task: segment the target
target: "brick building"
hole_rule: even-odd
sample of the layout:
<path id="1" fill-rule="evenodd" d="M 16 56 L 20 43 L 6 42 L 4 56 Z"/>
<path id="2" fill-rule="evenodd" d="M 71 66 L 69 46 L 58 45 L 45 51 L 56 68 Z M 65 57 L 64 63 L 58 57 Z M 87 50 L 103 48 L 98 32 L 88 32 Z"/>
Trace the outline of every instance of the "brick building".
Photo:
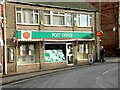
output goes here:
<path id="1" fill-rule="evenodd" d="M 106 56 L 115 56 L 116 54 L 116 50 L 119 46 L 119 41 L 120 39 L 118 37 L 119 34 L 118 31 L 119 33 L 118 28 L 118 19 L 119 21 L 118 17 L 119 19 L 118 14 L 118 7 L 119 9 L 118 5 L 118 2 L 96 2 L 96 3 L 94 2 L 90 4 L 92 4 L 92 5 L 99 9 L 100 14 L 101 18 L 100 16 L 101 20 L 100 19 L 101 23 L 101 30 L 103 31 L 103 35 L 101 39 L 102 40 L 101 43 L 105 48 L 106 50 Z"/>
<path id="2" fill-rule="evenodd" d="M 99 14 L 97 10 L 95 8 L 88 4 L 84 3 L 50 3 L 30 3 L 9 1 L 7 2 L 6 3 L 6 36 L 7 58 L 6 56 L 7 64 L 7 73 L 15 72 L 20 73 L 33 71 L 49 69 L 64 67 L 72 65 L 83 64 L 89 63 L 88 62 L 88 54 L 93 54 L 95 60 L 96 58 L 96 49 L 95 42 L 96 38 L 95 33 L 99 28 L 98 29 L 97 24 L 99 21 L 98 14 Z"/>

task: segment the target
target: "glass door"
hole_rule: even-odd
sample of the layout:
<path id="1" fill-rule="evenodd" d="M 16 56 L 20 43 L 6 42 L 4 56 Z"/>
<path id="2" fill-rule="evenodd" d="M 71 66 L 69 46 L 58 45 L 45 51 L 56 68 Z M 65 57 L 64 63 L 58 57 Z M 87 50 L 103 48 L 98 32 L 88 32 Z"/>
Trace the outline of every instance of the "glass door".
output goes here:
<path id="1" fill-rule="evenodd" d="M 74 56 L 73 47 L 73 43 L 66 43 L 66 54 L 67 64 L 73 64 L 74 62 Z"/>

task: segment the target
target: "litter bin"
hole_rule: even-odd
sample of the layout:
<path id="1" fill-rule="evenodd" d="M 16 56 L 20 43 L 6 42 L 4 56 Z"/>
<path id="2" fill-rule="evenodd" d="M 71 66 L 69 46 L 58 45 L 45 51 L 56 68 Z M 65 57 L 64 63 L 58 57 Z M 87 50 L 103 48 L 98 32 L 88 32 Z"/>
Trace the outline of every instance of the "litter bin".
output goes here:
<path id="1" fill-rule="evenodd" d="M 120 48 L 117 48 L 116 51 L 116 56 L 119 57 L 120 57 Z"/>

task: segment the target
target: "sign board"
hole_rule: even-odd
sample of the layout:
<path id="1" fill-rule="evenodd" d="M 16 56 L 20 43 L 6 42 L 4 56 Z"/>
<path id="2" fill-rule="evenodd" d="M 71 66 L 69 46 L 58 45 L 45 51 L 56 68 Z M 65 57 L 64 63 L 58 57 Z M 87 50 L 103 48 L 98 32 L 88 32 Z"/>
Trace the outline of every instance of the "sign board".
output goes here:
<path id="1" fill-rule="evenodd" d="M 96 34 L 96 36 L 102 36 L 103 32 L 101 31 L 97 31 Z"/>
<path id="2" fill-rule="evenodd" d="M 31 40 L 31 31 L 22 31 L 21 36 L 22 40 L 23 39 Z"/>
<path id="3" fill-rule="evenodd" d="M 28 39 L 26 40 L 33 39 L 50 39 L 48 38 L 53 39 L 76 39 L 74 38 L 83 39 L 89 39 L 93 38 L 94 35 L 93 32 L 71 32 L 73 31 L 69 32 L 50 32 L 36 31 L 28 31 L 24 30 L 23 32 L 23 30 L 19 30 L 18 32 L 17 30 L 17 38 L 20 39 Z"/>

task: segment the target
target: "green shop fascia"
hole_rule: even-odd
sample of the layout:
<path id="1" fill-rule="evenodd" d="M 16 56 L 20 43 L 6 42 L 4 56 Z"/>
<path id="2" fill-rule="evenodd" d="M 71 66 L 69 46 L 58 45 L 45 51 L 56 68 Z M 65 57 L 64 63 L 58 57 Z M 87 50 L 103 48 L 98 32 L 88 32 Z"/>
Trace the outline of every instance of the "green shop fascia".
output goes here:
<path id="1" fill-rule="evenodd" d="M 84 40 L 82 41 L 87 40 L 94 40 L 94 33 L 92 32 L 75 32 L 71 31 L 65 32 L 67 31 L 59 32 L 54 32 L 42 31 L 28 30 L 30 31 L 26 30 L 17 30 L 16 33 L 17 41 L 23 42 L 26 41 L 24 42 L 31 41 L 68 41 L 66 40 L 70 41 L 71 39 L 71 41 Z M 65 55 L 64 55 L 62 50 L 45 50 L 44 53 L 44 58 L 45 60 L 43 61 L 48 62 L 61 62 L 65 61 Z"/>

